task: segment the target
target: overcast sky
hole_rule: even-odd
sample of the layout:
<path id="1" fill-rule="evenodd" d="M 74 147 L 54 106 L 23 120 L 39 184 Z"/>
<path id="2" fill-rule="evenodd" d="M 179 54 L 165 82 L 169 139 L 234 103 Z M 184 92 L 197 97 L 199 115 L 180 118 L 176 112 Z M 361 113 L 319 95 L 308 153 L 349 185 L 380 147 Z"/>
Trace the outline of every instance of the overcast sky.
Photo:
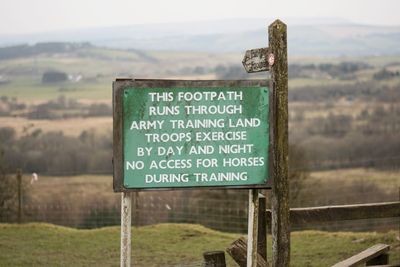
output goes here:
<path id="1" fill-rule="evenodd" d="M 388 25 L 400 25 L 400 0 L 268 0 L 125 0 L 0 0 L 0 34 L 13 34 L 43 32 L 64 29 L 91 28 L 91 27 L 125 25 L 164 22 L 178 22 L 232 18 L 331 18 L 342 19 L 361 24 Z"/>

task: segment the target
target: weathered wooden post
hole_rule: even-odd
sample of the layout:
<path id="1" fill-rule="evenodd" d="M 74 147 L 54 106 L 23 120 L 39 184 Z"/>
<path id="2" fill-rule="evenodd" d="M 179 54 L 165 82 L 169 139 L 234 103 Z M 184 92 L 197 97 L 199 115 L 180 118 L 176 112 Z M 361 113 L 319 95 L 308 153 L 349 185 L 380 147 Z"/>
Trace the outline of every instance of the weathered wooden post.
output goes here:
<path id="1" fill-rule="evenodd" d="M 130 192 L 122 192 L 121 195 L 121 252 L 120 267 L 131 267 L 131 222 L 132 200 L 132 196 Z"/>
<path id="2" fill-rule="evenodd" d="M 271 103 L 272 111 L 269 116 L 270 126 L 270 135 L 269 144 L 272 156 L 269 162 L 269 168 L 271 169 L 273 178 L 271 195 L 272 213 L 272 266 L 277 267 L 289 266 L 290 258 L 289 199 L 288 170 L 288 71 L 287 48 L 287 29 L 285 24 L 278 19 L 268 27 L 269 39 L 269 47 L 247 50 L 243 62 L 246 71 L 250 73 L 254 72 L 267 71 L 271 72 L 270 88 L 272 91 Z M 251 244 L 249 239 L 248 250 L 252 250 Z M 248 256 L 252 253 L 248 251 Z"/>
<path id="3" fill-rule="evenodd" d="M 140 225 L 140 218 L 139 201 L 139 192 L 134 192 L 131 194 L 133 194 L 132 198 L 133 198 L 132 210 L 133 216 L 133 222 L 132 220 L 133 225 L 137 227 L 138 226 Z"/>
<path id="4" fill-rule="evenodd" d="M 258 237 L 258 220 L 259 210 L 258 193 L 258 189 L 249 189 L 249 199 L 248 222 L 248 229 L 247 252 L 247 267 L 257 267 L 257 259 Z"/>
<path id="5" fill-rule="evenodd" d="M 205 262 L 205 267 L 226 267 L 225 255 L 223 251 L 211 251 L 203 253 L 203 257 Z"/>
<path id="6" fill-rule="evenodd" d="M 274 173 L 274 179 L 272 187 L 271 201 L 272 215 L 272 266 L 279 267 L 289 266 L 290 258 L 290 231 L 289 208 L 289 194 L 288 171 L 288 71 L 287 48 L 287 28 L 285 24 L 279 20 L 277 20 L 269 26 L 269 50 L 268 61 L 270 66 L 271 78 L 271 86 L 274 96 L 273 98 L 276 103 L 274 103 L 275 108 L 273 133 L 275 142 L 272 144 L 274 155 L 272 161 Z"/>
<path id="7" fill-rule="evenodd" d="M 248 267 L 247 262 L 247 250 L 248 252 L 247 245 L 247 240 L 243 237 L 241 237 L 233 242 L 227 249 L 227 251 L 230 255 L 240 267 Z M 263 258 L 259 253 L 258 255 L 256 267 L 267 267 L 269 266 L 267 262 Z"/>
<path id="8" fill-rule="evenodd" d="M 258 200 L 259 204 L 258 211 L 258 230 L 257 237 L 258 235 L 257 242 L 258 240 L 257 247 L 257 251 L 260 257 L 261 256 L 266 262 L 267 260 L 267 231 L 266 210 L 266 199 L 264 195 L 260 194 L 259 195 Z"/>
<path id="9" fill-rule="evenodd" d="M 22 223 L 23 212 L 22 207 L 23 200 L 22 199 L 22 173 L 21 169 L 17 169 L 17 185 L 18 203 L 18 223 Z"/>

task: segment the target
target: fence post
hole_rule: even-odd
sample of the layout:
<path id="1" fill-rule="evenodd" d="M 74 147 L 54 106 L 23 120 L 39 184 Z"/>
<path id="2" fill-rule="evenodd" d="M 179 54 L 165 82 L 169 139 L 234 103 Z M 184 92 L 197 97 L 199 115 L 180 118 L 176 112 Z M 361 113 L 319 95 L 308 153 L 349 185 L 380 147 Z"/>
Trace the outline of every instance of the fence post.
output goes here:
<path id="1" fill-rule="evenodd" d="M 248 267 L 247 262 L 247 251 L 248 253 L 247 244 L 247 240 L 243 237 L 241 237 L 233 242 L 227 249 L 227 251 L 237 264 L 241 267 Z M 255 266 L 260 267 L 267 267 L 269 266 L 267 262 L 258 253 L 257 261 Z"/>
<path id="2" fill-rule="evenodd" d="M 255 189 L 249 189 L 249 197 L 248 220 L 248 228 L 247 251 L 247 262 L 246 267 L 257 267 L 257 258 L 258 240 L 257 242 L 258 236 L 258 223 L 259 207 L 258 194 L 259 190 Z"/>
<path id="3" fill-rule="evenodd" d="M 205 267 L 226 267 L 226 265 L 225 256 L 223 251 L 211 251 L 203 253 L 203 257 L 205 261 Z"/>
<path id="4" fill-rule="evenodd" d="M 137 227 L 138 226 L 140 225 L 139 204 L 139 192 L 133 192 L 133 222 L 132 220 L 133 225 Z"/>
<path id="5" fill-rule="evenodd" d="M 258 254 L 266 261 L 267 261 L 267 231 L 266 210 L 266 198 L 263 194 L 259 194 L 258 201 L 259 201 L 258 220 L 258 231 L 257 235 L 258 235 L 257 239 L 258 243 L 257 250 Z"/>
<path id="6" fill-rule="evenodd" d="M 132 196 L 130 192 L 122 192 L 121 195 L 121 252 L 120 267 L 131 267 L 131 222 L 132 200 Z"/>
<path id="7" fill-rule="evenodd" d="M 17 176 L 16 174 L 17 181 L 17 185 L 18 203 L 18 223 L 22 223 L 23 213 L 22 206 L 23 202 L 22 197 L 22 171 L 21 169 L 17 169 Z"/>
<path id="8" fill-rule="evenodd" d="M 274 175 L 274 179 L 272 187 L 271 206 L 272 212 L 272 267 L 285 267 L 289 266 L 290 258 L 290 243 L 289 198 L 288 169 L 288 71 L 287 48 L 287 28 L 285 24 L 278 19 L 269 26 L 269 47 L 268 62 L 270 66 L 271 78 L 271 84 L 270 86 L 273 91 L 275 101 L 274 106 L 274 116 L 275 118 L 273 131 L 274 139 L 273 147 L 274 155 L 272 161 Z"/>

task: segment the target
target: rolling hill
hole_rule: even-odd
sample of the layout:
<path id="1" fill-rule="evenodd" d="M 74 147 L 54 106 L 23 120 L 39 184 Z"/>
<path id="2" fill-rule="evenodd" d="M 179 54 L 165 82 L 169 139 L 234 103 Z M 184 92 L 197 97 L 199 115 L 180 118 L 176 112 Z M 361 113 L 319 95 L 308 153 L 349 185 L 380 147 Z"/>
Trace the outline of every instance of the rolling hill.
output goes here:
<path id="1" fill-rule="evenodd" d="M 247 49 L 266 46 L 267 42 L 266 27 L 273 19 L 228 19 L 217 21 L 178 23 L 149 24 L 73 30 L 23 35 L 16 35 L 0 36 L 0 46 L 4 46 L 29 43 L 48 42 L 89 42 L 97 46 L 128 49 L 174 51 L 190 51 L 219 53 L 228 52 L 241 52 Z M 391 55 L 400 53 L 400 26 L 379 26 L 354 24 L 348 21 L 328 19 L 322 20 L 290 20 L 286 21 L 289 26 L 288 30 L 289 46 L 289 54 L 293 56 L 344 56 Z"/>

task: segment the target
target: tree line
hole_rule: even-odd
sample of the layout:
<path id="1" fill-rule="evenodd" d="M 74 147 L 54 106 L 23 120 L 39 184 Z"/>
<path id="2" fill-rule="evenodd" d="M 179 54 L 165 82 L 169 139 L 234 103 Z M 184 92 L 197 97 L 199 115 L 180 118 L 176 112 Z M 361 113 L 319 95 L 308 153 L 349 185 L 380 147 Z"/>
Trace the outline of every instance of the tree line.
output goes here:
<path id="1" fill-rule="evenodd" d="M 365 101 L 390 102 L 400 102 L 400 84 L 395 84 L 391 86 L 379 84 L 378 82 L 370 81 L 368 82 L 361 82 L 353 84 L 339 85 L 311 86 L 296 88 L 296 90 L 289 90 L 289 101 L 310 102 L 324 102 L 335 101 L 344 98 L 350 101 L 359 100 Z"/>
<path id="2" fill-rule="evenodd" d="M 101 135 L 92 130 L 84 131 L 77 137 L 67 136 L 60 132 L 43 132 L 39 129 L 28 130 L 23 136 L 17 137 L 16 131 L 12 128 L 6 127 L 0 129 L 0 151 L 2 155 L 1 164 L 6 172 L 13 173 L 18 167 L 29 173 L 37 172 L 38 173 L 60 175 L 70 175 L 86 173 L 111 173 L 112 167 L 112 142 L 111 133 Z"/>
<path id="3" fill-rule="evenodd" d="M 294 124 L 298 130 L 291 133 L 292 140 L 296 140 L 308 156 L 310 167 L 313 169 L 324 169 L 350 167 L 368 167 L 382 169 L 400 169 L 400 106 L 393 104 L 378 105 L 373 108 L 365 108 L 357 115 L 328 113 L 328 115 L 305 120 L 300 116 L 295 116 Z"/>
<path id="4" fill-rule="evenodd" d="M 67 98 L 61 94 L 57 99 L 53 99 L 43 103 L 30 105 L 20 102 L 15 98 L 10 98 L 6 96 L 0 96 L 0 116 L 12 116 L 16 114 L 20 117 L 24 117 L 28 119 L 50 119 L 48 120 L 81 117 L 87 117 L 110 116 L 112 115 L 112 106 L 105 103 L 98 103 L 84 104 L 75 99 Z"/>

